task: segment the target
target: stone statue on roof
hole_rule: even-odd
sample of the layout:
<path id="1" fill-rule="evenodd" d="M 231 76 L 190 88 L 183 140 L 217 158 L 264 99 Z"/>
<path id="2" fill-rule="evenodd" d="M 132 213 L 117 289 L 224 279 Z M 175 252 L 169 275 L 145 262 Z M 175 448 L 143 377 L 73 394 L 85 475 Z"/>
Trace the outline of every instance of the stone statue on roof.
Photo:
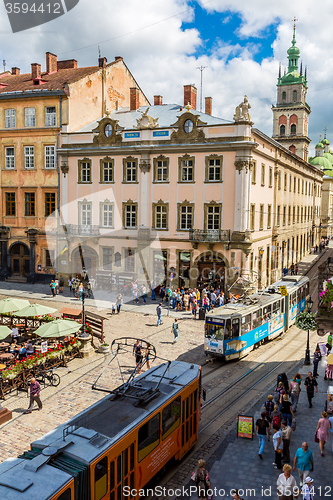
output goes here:
<path id="1" fill-rule="evenodd" d="M 148 115 L 149 108 L 148 106 L 145 112 L 141 112 L 142 116 L 138 119 L 137 120 L 137 124 L 135 128 L 140 129 L 150 129 L 155 128 L 159 126 L 157 122 L 158 122 L 158 118 L 154 118 Z"/>
<path id="2" fill-rule="evenodd" d="M 251 122 L 251 118 L 250 115 L 249 110 L 251 107 L 250 103 L 248 101 L 247 95 L 244 95 L 244 100 L 241 104 L 236 107 L 234 116 L 233 118 L 235 122 Z"/>

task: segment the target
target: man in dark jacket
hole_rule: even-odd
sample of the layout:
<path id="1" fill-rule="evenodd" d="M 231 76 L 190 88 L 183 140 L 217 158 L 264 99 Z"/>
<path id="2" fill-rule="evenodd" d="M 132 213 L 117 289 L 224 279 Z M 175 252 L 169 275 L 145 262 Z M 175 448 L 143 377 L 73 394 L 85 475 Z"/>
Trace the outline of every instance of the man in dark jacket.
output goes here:
<path id="1" fill-rule="evenodd" d="M 308 376 L 305 380 L 305 384 L 307 391 L 307 395 L 309 403 L 309 406 L 311 409 L 312 405 L 312 400 L 314 396 L 314 388 L 316 388 L 316 392 L 318 392 L 318 385 L 316 379 L 313 377 L 312 372 L 308 372 Z"/>
<path id="2" fill-rule="evenodd" d="M 41 391 L 40 385 L 36 380 L 35 378 L 32 378 L 30 382 L 30 402 L 28 410 L 24 413 L 31 413 L 34 405 L 35 400 L 36 401 L 38 406 L 38 410 L 42 410 L 42 403 L 39 396 L 40 394 L 40 389 Z"/>

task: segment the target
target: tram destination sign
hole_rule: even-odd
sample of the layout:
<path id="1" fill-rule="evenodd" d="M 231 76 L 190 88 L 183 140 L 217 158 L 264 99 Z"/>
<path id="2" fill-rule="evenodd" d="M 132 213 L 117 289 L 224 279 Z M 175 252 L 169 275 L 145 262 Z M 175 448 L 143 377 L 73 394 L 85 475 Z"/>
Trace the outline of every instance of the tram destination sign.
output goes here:
<path id="1" fill-rule="evenodd" d="M 253 439 L 254 427 L 254 419 L 252 416 L 238 415 L 237 422 L 237 438 L 241 437 L 242 438 Z"/>

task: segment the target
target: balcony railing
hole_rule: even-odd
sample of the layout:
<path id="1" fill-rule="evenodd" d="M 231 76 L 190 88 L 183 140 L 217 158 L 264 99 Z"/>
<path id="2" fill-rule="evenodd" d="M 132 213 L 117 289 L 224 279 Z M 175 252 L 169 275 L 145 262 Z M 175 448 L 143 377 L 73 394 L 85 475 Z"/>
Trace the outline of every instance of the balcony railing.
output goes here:
<path id="1" fill-rule="evenodd" d="M 84 236 L 95 236 L 100 234 L 100 230 L 99 226 L 93 225 L 77 225 L 69 224 L 65 226 L 63 226 L 65 232 L 69 233 L 68 234 Z"/>
<path id="2" fill-rule="evenodd" d="M 230 242 L 230 230 L 208 230 L 190 229 L 189 233 L 189 237 L 190 241 L 199 242 Z"/>

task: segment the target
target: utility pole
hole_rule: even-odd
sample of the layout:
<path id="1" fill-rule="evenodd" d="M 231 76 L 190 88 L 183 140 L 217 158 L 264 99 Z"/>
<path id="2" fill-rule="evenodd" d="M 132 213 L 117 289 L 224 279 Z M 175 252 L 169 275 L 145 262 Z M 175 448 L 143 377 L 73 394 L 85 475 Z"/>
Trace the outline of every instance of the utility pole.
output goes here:
<path id="1" fill-rule="evenodd" d="M 203 87 L 203 71 L 208 67 L 201 66 L 196 68 L 196 69 L 200 70 L 201 74 L 200 95 L 200 112 L 202 112 L 202 105 Z"/>

